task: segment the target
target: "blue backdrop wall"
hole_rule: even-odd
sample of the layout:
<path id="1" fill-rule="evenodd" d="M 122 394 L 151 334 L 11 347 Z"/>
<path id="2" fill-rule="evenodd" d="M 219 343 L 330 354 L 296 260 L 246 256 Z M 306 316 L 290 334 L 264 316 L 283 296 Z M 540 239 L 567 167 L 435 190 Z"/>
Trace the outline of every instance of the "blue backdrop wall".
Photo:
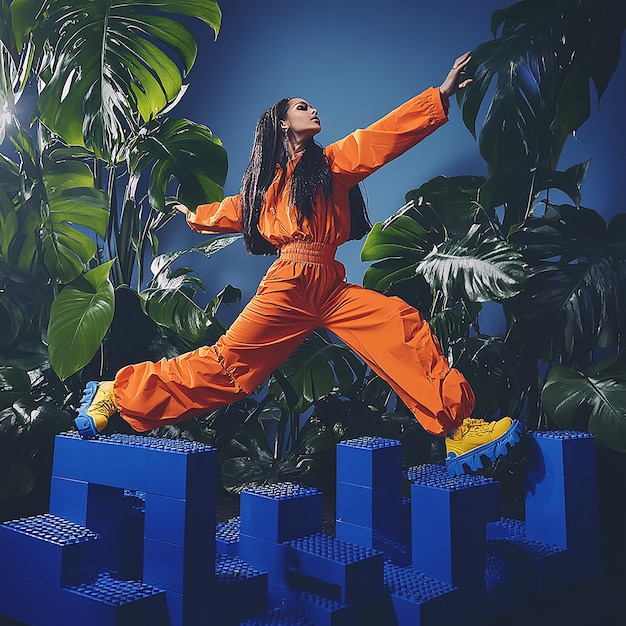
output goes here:
<path id="1" fill-rule="evenodd" d="M 206 29 L 201 31 L 199 59 L 189 78 L 190 88 L 173 113 L 207 125 L 221 138 L 229 156 L 229 172 L 225 190 L 227 194 L 237 193 L 250 151 L 255 123 L 261 113 L 283 96 L 303 96 L 319 109 L 323 129 L 317 139 L 322 146 L 366 125 L 425 88 L 440 85 L 457 56 L 491 38 L 490 19 L 493 11 L 513 4 L 504 0 L 425 2 L 421 0 L 389 0 L 369 3 L 358 0 L 317 0 L 313 2 L 294 2 L 290 0 L 224 0 L 222 30 L 214 42 Z M 606 219 L 626 209 L 621 185 L 626 171 L 626 123 L 623 112 L 626 95 L 626 61 L 622 58 L 611 85 L 575 139 L 569 139 L 560 161 L 560 170 L 591 157 L 591 168 L 583 189 L 583 204 L 600 212 Z M 476 143 L 462 123 L 458 107 L 453 102 L 449 123 L 411 151 L 365 180 L 369 213 L 374 222 L 385 218 L 404 204 L 404 194 L 437 175 L 486 174 Z M 211 297 L 228 282 L 242 289 L 246 302 L 273 258 L 248 256 L 240 241 L 207 262 L 198 255 L 190 261 L 199 272 Z M 171 220 L 162 238 L 161 251 L 190 247 L 201 242 L 203 237 L 187 229 L 182 219 Z M 359 258 L 362 242 L 351 242 L 342 247 L 337 256 L 346 266 L 349 281 L 360 282 L 367 266 Z M 233 306 L 228 318 L 240 309 Z"/>

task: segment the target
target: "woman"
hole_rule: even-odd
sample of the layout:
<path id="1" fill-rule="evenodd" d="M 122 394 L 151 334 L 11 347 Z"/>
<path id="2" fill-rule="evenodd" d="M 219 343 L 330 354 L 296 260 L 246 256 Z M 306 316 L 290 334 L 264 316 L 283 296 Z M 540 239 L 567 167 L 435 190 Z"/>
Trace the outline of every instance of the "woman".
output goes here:
<path id="1" fill-rule="evenodd" d="M 360 181 L 383 165 L 402 154 L 446 122 L 450 96 L 471 81 L 459 79 L 471 58 L 468 53 L 458 58 L 441 87 L 426 90 L 365 129 L 356 131 L 323 149 L 313 141 L 322 128 L 316 109 L 298 97 L 281 100 L 258 120 L 251 157 L 242 182 L 241 193 L 217 203 L 198 206 L 195 212 L 177 204 L 192 229 L 208 234 L 242 232 L 247 250 L 255 254 L 279 253 L 249 304 L 219 342 L 172 359 L 142 363 L 122 368 L 113 382 L 88 383 L 76 422 L 82 436 L 92 437 L 102 430 L 115 410 L 137 431 L 144 431 L 199 415 L 248 396 L 278 367 L 314 329 L 323 327 L 339 336 L 375 371 L 389 383 L 427 432 L 446 437 L 449 470 L 460 473 L 464 463 L 480 468 L 480 455 L 487 455 L 493 460 L 519 439 L 520 424 L 508 418 L 489 423 L 469 418 L 475 402 L 471 387 L 458 371 L 450 368 L 435 338 L 420 313 L 399 299 L 346 283 L 344 267 L 334 259 L 337 247 L 349 239 L 362 237 L 370 227 L 361 197 L 353 192 Z"/>

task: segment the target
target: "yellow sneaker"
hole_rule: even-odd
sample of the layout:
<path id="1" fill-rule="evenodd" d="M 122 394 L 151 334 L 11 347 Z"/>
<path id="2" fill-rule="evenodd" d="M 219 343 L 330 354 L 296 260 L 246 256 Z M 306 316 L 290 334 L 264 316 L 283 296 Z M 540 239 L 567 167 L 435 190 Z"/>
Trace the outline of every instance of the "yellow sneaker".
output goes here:
<path id="1" fill-rule="evenodd" d="M 482 468 L 483 464 L 481 457 L 485 456 L 492 461 L 508 454 L 509 448 L 514 446 L 521 439 L 522 425 L 518 420 L 513 420 L 508 416 L 496 421 L 487 422 L 481 419 L 466 418 L 458 428 L 446 437 L 446 465 L 451 475 L 460 475 L 466 472 L 465 466 L 468 466 L 471 472 Z"/>
<path id="2" fill-rule="evenodd" d="M 77 416 L 74 421 L 77 428 L 80 434 L 83 438 L 93 438 L 107 426 L 109 418 L 117 411 L 113 389 L 114 382 L 110 381 L 101 382 L 91 381 L 86 385 Z"/>

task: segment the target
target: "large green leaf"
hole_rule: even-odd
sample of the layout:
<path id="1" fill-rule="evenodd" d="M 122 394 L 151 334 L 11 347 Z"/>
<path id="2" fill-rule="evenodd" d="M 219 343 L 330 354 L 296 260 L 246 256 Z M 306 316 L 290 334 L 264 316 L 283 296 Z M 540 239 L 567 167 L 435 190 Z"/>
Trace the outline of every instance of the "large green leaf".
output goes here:
<path id="1" fill-rule="evenodd" d="M 131 175 L 128 192 L 133 195 L 143 173 L 150 167 L 148 195 L 151 206 L 160 211 L 165 211 L 165 199 L 170 180 L 174 178 L 178 182 L 177 198 L 187 206 L 194 207 L 200 204 L 221 200 L 223 196 L 223 187 L 227 172 L 227 157 L 219 139 L 206 127 L 183 119 L 170 118 L 159 122 L 148 124 L 133 143 L 128 153 L 128 168 Z"/>
<path id="2" fill-rule="evenodd" d="M 4 227 L 0 239 L 0 253 L 9 267 L 23 279 L 44 282 L 66 283 L 78 276 L 96 252 L 96 241 L 84 231 L 94 231 L 100 237 L 104 236 L 108 219 L 108 199 L 103 192 L 95 188 L 93 175 L 88 165 L 78 160 L 53 159 L 46 156 L 42 159 L 43 169 L 33 167 L 31 172 L 5 169 L 8 190 L 15 194 L 12 200 L 0 192 L 0 224 Z M 26 163 L 33 148 L 28 134 L 23 132 L 20 153 L 23 158 L 22 168 L 26 168 Z M 22 180 L 18 188 L 15 179 Z"/>
<path id="3" fill-rule="evenodd" d="M 565 358 L 584 358 L 592 350 L 613 345 L 617 338 L 620 303 L 619 285 L 616 279 L 617 268 L 626 256 L 626 215 L 620 214 L 613 219 L 607 228 L 605 221 L 596 211 L 564 205 L 559 206 L 549 205 L 544 216 L 529 219 L 510 237 L 510 241 L 522 252 L 528 265 L 528 277 L 523 293 L 507 304 L 516 317 L 518 330 L 537 346 L 547 361 L 561 356 Z"/>
<path id="4" fill-rule="evenodd" d="M 196 58 L 197 46 L 193 34 L 181 21 L 167 14 L 192 16 L 203 21 L 218 33 L 222 14 L 215 0 L 43 0 L 14 0 L 11 6 L 17 39 L 23 42 L 32 31 L 42 55 L 39 72 L 43 85 L 38 104 L 38 113 L 44 124 L 70 144 L 86 145 L 111 162 L 116 161 L 125 139 L 137 129 L 141 120 L 147 122 L 175 100 L 181 91 L 183 78 L 190 70 Z"/>
<path id="5" fill-rule="evenodd" d="M 239 235 L 225 235 L 211 238 L 202 244 L 189 250 L 183 250 L 157 256 L 153 261 L 151 267 L 154 276 L 141 295 L 144 301 L 145 310 L 155 322 L 167 327 L 196 344 L 204 339 L 210 326 L 216 323 L 214 315 L 218 305 L 222 303 L 232 303 L 240 299 L 241 292 L 229 286 L 203 309 L 194 301 L 198 291 L 204 291 L 204 286 L 198 277 L 194 276 L 189 268 L 172 268 L 173 264 L 184 255 L 191 252 L 198 252 L 208 258 L 226 246 L 239 239 Z"/>
<path id="6" fill-rule="evenodd" d="M 114 289 L 109 279 L 109 273 L 113 260 L 93 269 L 66 285 L 54 301 L 51 308 L 48 338 L 51 362 L 55 371 L 62 380 L 77 372 L 91 360 L 100 346 L 113 318 L 115 303 Z"/>
<path id="7" fill-rule="evenodd" d="M 480 216 L 486 209 L 479 204 L 479 191 L 485 182 L 485 178 L 476 176 L 461 176 L 451 177 L 437 176 L 416 189 L 408 192 L 405 197 L 407 201 L 413 200 L 418 214 L 427 212 L 425 205 L 433 212 L 441 222 L 450 236 L 464 234 L 474 221 L 484 221 L 484 216 Z M 495 218 L 492 209 L 489 213 L 489 219 Z"/>
<path id="8" fill-rule="evenodd" d="M 464 299 L 476 302 L 502 300 L 513 297 L 521 291 L 525 278 L 524 263 L 521 256 L 515 248 L 489 234 L 485 235 L 479 225 L 474 225 L 465 236 L 458 239 L 451 239 L 433 249 L 417 267 L 417 271 L 422 274 L 432 287 L 453 300 Z"/>
<path id="9" fill-rule="evenodd" d="M 619 361 L 612 367 L 600 368 L 596 367 L 585 372 L 576 371 L 564 366 L 556 366 L 551 369 L 547 381 L 542 390 L 542 407 L 547 416 L 563 428 L 579 430 L 586 430 L 595 436 L 599 444 L 626 453 L 626 373 L 624 369 L 624 353 Z"/>
<path id="10" fill-rule="evenodd" d="M 467 73 L 473 76 L 473 82 L 459 94 L 465 124 L 474 133 L 484 100 L 490 93 L 491 100 L 480 134 L 480 149 L 492 173 L 529 157 L 532 164 L 554 168 L 567 135 L 575 131 L 588 118 L 591 107 L 589 81 L 593 80 L 600 97 L 616 68 L 620 55 L 620 41 L 623 33 L 625 5 L 619 0 L 522 0 L 505 9 L 495 12 L 492 19 L 492 30 L 497 37 L 472 51 L 472 61 Z"/>

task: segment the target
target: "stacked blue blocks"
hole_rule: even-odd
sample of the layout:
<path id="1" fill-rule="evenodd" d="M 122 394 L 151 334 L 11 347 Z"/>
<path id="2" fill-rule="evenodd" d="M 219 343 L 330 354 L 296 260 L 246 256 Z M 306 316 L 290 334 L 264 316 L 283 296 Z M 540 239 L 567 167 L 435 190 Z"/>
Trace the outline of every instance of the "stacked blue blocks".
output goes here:
<path id="1" fill-rule="evenodd" d="M 289 482 L 244 489 L 240 499 L 241 515 L 215 526 L 216 450 L 197 443 L 118 435 L 86 441 L 71 433 L 56 438 L 49 514 L 0 524 L 0 614 L 36 626 L 136 626 L 188 626 L 209 622 L 223 626 L 435 626 L 463 621 L 464 625 L 518 610 L 556 590 L 596 578 L 600 575 L 594 439 L 586 434 L 560 430 L 529 435 L 525 521 L 501 518 L 499 484 L 483 475 L 450 477 L 443 466 L 423 465 L 402 473 L 400 443 L 388 439 L 365 437 L 337 445 L 336 536 L 322 534 L 322 495 L 315 489 Z M 403 498 L 403 479 L 410 483 L 410 500 Z"/>
<path id="2" fill-rule="evenodd" d="M 402 506 L 402 449 L 399 441 L 373 437 L 362 437 L 337 444 L 336 538 L 383 551 L 391 556 L 396 564 L 409 564 L 409 547 L 403 543 Z"/>
<path id="3" fill-rule="evenodd" d="M 4 588 L 12 589 L 11 599 L 0 603 L 0 613 L 30 624 L 45 626 L 55 624 L 95 624 L 123 626 L 143 623 L 158 626 L 192 626 L 205 618 L 207 601 L 215 600 L 215 611 L 221 610 L 229 564 L 222 558 L 215 560 L 216 450 L 198 443 L 122 435 L 85 440 L 72 432 L 56 437 L 49 514 L 0 525 L 0 553 L 13 555 L 11 560 L 3 559 L 0 568 Z M 240 617 L 252 615 L 266 607 L 266 577 L 259 574 L 241 576 L 241 564 L 236 575 L 238 586 L 245 579 L 261 578 L 262 598 Z"/>

